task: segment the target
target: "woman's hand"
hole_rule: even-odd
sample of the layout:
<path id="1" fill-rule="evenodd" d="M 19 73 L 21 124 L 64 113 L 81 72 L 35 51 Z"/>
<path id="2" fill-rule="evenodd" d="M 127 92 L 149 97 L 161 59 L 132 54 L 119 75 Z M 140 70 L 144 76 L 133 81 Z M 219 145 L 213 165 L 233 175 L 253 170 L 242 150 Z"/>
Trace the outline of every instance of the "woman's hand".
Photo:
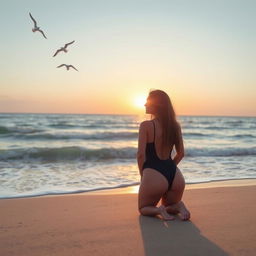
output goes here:
<path id="1" fill-rule="evenodd" d="M 176 143 L 175 144 L 175 148 L 177 153 L 174 158 L 173 160 L 177 166 L 178 164 L 184 156 L 184 145 L 183 140 L 182 133 L 180 125 L 178 125 L 178 139 Z"/>
<path id="2" fill-rule="evenodd" d="M 145 121 L 140 124 L 139 132 L 138 143 L 137 160 L 138 165 L 140 173 L 141 177 L 142 175 L 142 171 L 143 165 L 145 161 L 146 141 L 147 143 L 147 123 L 149 122 Z"/>

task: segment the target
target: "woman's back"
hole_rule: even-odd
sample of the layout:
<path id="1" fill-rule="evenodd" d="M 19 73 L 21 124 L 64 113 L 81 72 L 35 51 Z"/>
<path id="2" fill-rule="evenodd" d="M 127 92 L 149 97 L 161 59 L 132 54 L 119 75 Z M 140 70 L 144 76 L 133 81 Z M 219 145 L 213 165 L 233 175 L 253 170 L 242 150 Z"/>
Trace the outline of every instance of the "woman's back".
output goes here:
<path id="1" fill-rule="evenodd" d="M 150 126 L 148 130 L 147 143 L 154 143 L 156 154 L 160 160 L 165 160 L 170 158 L 170 154 L 172 151 L 174 144 L 170 145 L 167 147 L 163 147 L 162 144 L 162 135 L 163 133 L 162 128 L 160 122 L 156 119 L 149 121 L 153 124 L 148 125 Z"/>

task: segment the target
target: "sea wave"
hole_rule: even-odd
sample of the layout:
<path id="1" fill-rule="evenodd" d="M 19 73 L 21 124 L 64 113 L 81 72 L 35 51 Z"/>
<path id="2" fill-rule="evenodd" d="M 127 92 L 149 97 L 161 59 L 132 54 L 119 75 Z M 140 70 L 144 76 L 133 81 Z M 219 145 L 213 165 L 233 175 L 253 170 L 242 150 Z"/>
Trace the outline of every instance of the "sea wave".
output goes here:
<path id="1" fill-rule="evenodd" d="M 3 126 L 0 126 L 0 134 L 6 134 L 10 133 L 9 129 Z"/>
<path id="2" fill-rule="evenodd" d="M 255 136 L 251 134 L 238 134 L 234 135 L 231 135 L 231 137 L 238 138 L 255 138 L 256 136 Z"/>
<path id="3" fill-rule="evenodd" d="M 131 131 L 114 131 L 116 132 L 107 131 L 101 132 L 96 130 L 92 133 L 86 133 L 77 131 L 73 132 L 66 132 L 68 131 L 60 132 L 50 132 L 44 131 L 37 129 L 31 129 L 31 128 L 20 130 L 19 132 L 11 130 L 5 129 L 3 127 L 2 134 L 16 138 L 14 139 L 39 140 L 95 140 L 110 140 L 133 139 L 138 139 L 138 130 L 131 129 Z M 196 132 L 183 132 L 183 136 L 188 138 L 191 137 L 213 137 L 217 135 L 213 134 Z M 129 130 L 127 127 L 123 127 Z M 1 127 L 0 129 L 0 135 L 1 133 Z"/>
<path id="4" fill-rule="evenodd" d="M 71 146 L 73 147 L 46 148 L 40 148 L 36 147 L 28 148 L 21 148 L 5 150 L 0 150 L 0 161 L 19 160 L 34 160 L 54 162 L 55 161 L 69 161 L 76 160 L 83 161 L 110 160 L 131 159 L 135 159 L 136 157 L 137 148 L 133 147 L 113 148 L 109 147 L 109 148 L 92 149 L 83 147 Z M 215 156 L 217 157 L 240 156 L 252 156 L 256 155 L 256 147 L 252 147 L 250 148 L 189 148 L 185 150 L 185 157 L 211 157 Z"/>
<path id="5" fill-rule="evenodd" d="M 205 126 L 207 127 L 203 127 L 203 129 L 210 130 L 223 130 L 226 129 L 224 130 L 229 129 L 231 128 L 227 126 Z"/>
<path id="6" fill-rule="evenodd" d="M 194 132 L 183 132 L 183 136 L 186 137 L 206 137 L 211 136 L 212 137 L 216 135 L 212 134 L 206 134 Z"/>
<path id="7" fill-rule="evenodd" d="M 0 199 L 22 198 L 36 197 L 40 196 L 59 195 L 72 194 L 76 194 L 88 192 L 101 191 L 113 189 L 119 189 L 127 187 L 139 185 L 141 183 L 137 182 L 130 182 L 126 183 L 122 183 L 117 185 L 112 185 L 104 186 L 100 187 L 100 186 L 92 188 L 84 189 L 79 189 L 75 190 L 69 189 L 67 188 L 66 190 L 62 188 L 62 191 L 61 189 L 57 190 L 48 190 L 25 192 L 23 193 L 19 192 L 10 194 L 6 194 L 0 195 Z"/>
<path id="8" fill-rule="evenodd" d="M 62 140 L 106 140 L 115 140 L 138 139 L 138 129 L 133 125 L 119 125 L 111 127 L 105 128 L 98 126 L 90 125 L 86 126 L 80 125 L 76 126 L 72 124 L 69 124 L 65 127 L 74 129 L 72 130 L 62 128 L 66 126 L 63 124 L 57 123 L 56 126 L 61 125 L 62 129 L 58 129 L 46 128 L 49 126 L 0 126 L 0 136 L 6 138 L 25 140 L 48 140 L 52 141 L 57 140 L 57 141 Z M 200 127 L 195 131 L 188 129 L 183 129 L 183 135 L 186 139 L 189 138 L 212 138 L 216 137 L 221 138 L 223 137 L 239 139 L 248 138 L 255 138 L 256 136 L 253 132 L 251 134 L 248 127 L 243 128 L 243 132 L 239 133 L 240 128 L 235 130 L 236 134 L 227 134 L 226 132 L 220 133 L 220 130 L 231 129 L 227 127 L 215 126 L 208 126 L 206 127 Z"/>
<path id="9" fill-rule="evenodd" d="M 93 124 L 88 124 L 80 125 L 76 124 L 60 123 L 54 123 L 56 124 L 51 124 L 47 125 L 47 127 L 59 129 L 114 129 L 118 128 L 129 129 L 138 129 L 138 125 L 126 124 L 110 124 L 112 125 L 106 124 L 101 124 L 97 123 Z"/>
<path id="10" fill-rule="evenodd" d="M 126 139 L 137 138 L 139 133 L 135 132 L 97 132 L 89 134 L 76 132 L 71 132 L 73 133 L 47 133 L 27 134 L 15 135 L 15 138 L 27 139 L 36 140 L 68 140 L 66 139 L 73 140 L 115 140 Z"/>
<path id="11" fill-rule="evenodd" d="M 0 135 L 16 135 L 33 134 L 38 133 L 43 131 L 43 129 L 36 128 L 32 127 L 24 127 L 27 125 L 22 125 L 24 126 L 16 126 L 12 127 L 4 126 L 0 126 Z"/>
<path id="12" fill-rule="evenodd" d="M 65 123 L 61 124 L 57 123 L 59 124 L 53 124 L 41 126 L 42 127 L 38 128 L 35 126 L 28 125 L 24 124 L 17 126 L 0 126 L 0 135 L 17 136 L 29 135 L 33 134 L 35 137 L 33 138 L 38 138 L 35 136 L 39 136 L 41 139 L 44 134 L 47 137 L 53 136 L 54 133 L 67 133 L 68 135 L 68 130 L 75 130 L 81 130 L 81 133 L 88 130 L 90 131 L 94 130 L 96 131 L 100 129 L 101 130 L 103 129 L 107 131 L 106 134 L 110 134 L 115 132 L 107 132 L 110 130 L 122 129 L 129 130 L 138 131 L 138 126 L 134 125 L 119 125 L 105 126 L 94 124 L 83 125 L 63 124 Z"/>
<path id="13" fill-rule="evenodd" d="M 29 160 L 35 160 L 56 161 L 81 160 L 96 160 L 103 159 L 101 160 L 114 159 L 130 159 L 135 158 L 136 152 L 136 148 L 129 147 L 121 148 L 111 148 L 91 149 L 80 147 L 73 146 L 71 147 L 49 148 L 39 148 L 35 147 L 31 148 L 21 148 L 9 150 L 0 150 L 0 160 L 16 160 L 20 159 Z"/>
<path id="14" fill-rule="evenodd" d="M 256 147 L 244 148 L 239 148 L 227 147 L 225 148 L 188 148 L 186 151 L 185 155 L 188 157 L 208 156 L 211 157 L 215 156 L 218 157 L 239 156 L 249 156 L 256 155 Z"/>

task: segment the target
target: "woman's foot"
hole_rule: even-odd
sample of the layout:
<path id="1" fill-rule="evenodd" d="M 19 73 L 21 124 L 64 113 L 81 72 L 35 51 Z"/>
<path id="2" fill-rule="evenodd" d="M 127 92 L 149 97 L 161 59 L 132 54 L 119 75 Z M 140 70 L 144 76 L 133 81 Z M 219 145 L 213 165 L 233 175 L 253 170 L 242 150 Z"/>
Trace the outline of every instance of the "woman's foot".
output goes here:
<path id="1" fill-rule="evenodd" d="M 180 214 L 181 219 L 185 221 L 185 220 L 189 220 L 190 218 L 190 213 L 183 202 L 181 200 L 178 204 L 177 202 L 177 208 Z"/>
<path id="2" fill-rule="evenodd" d="M 180 202 L 172 205 L 168 205 L 166 208 L 166 210 L 168 213 L 175 214 L 179 214 L 181 219 L 184 220 L 189 220 L 190 218 L 190 213 L 183 202 L 181 200 Z"/>
<path id="3" fill-rule="evenodd" d="M 174 220 L 175 218 L 169 214 L 168 213 L 165 208 L 166 207 L 162 205 L 158 207 L 160 211 L 160 215 L 162 216 L 163 220 L 169 221 L 170 220 Z"/>

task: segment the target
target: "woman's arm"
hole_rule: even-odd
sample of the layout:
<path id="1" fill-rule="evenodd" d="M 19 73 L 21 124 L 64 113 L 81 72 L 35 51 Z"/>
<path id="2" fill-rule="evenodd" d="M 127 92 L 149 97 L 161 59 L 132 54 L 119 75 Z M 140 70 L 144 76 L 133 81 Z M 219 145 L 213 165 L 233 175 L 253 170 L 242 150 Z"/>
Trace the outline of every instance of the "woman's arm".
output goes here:
<path id="1" fill-rule="evenodd" d="M 178 125 L 178 139 L 176 143 L 175 144 L 176 154 L 173 160 L 174 160 L 175 164 L 178 165 L 178 164 L 184 156 L 184 147 L 182 133 L 180 125 Z"/>
<path id="2" fill-rule="evenodd" d="M 137 160 L 139 170 L 140 174 L 141 178 L 142 176 L 142 168 L 145 161 L 145 155 L 147 139 L 147 121 L 145 121 L 140 124 L 139 132 L 138 143 Z"/>

